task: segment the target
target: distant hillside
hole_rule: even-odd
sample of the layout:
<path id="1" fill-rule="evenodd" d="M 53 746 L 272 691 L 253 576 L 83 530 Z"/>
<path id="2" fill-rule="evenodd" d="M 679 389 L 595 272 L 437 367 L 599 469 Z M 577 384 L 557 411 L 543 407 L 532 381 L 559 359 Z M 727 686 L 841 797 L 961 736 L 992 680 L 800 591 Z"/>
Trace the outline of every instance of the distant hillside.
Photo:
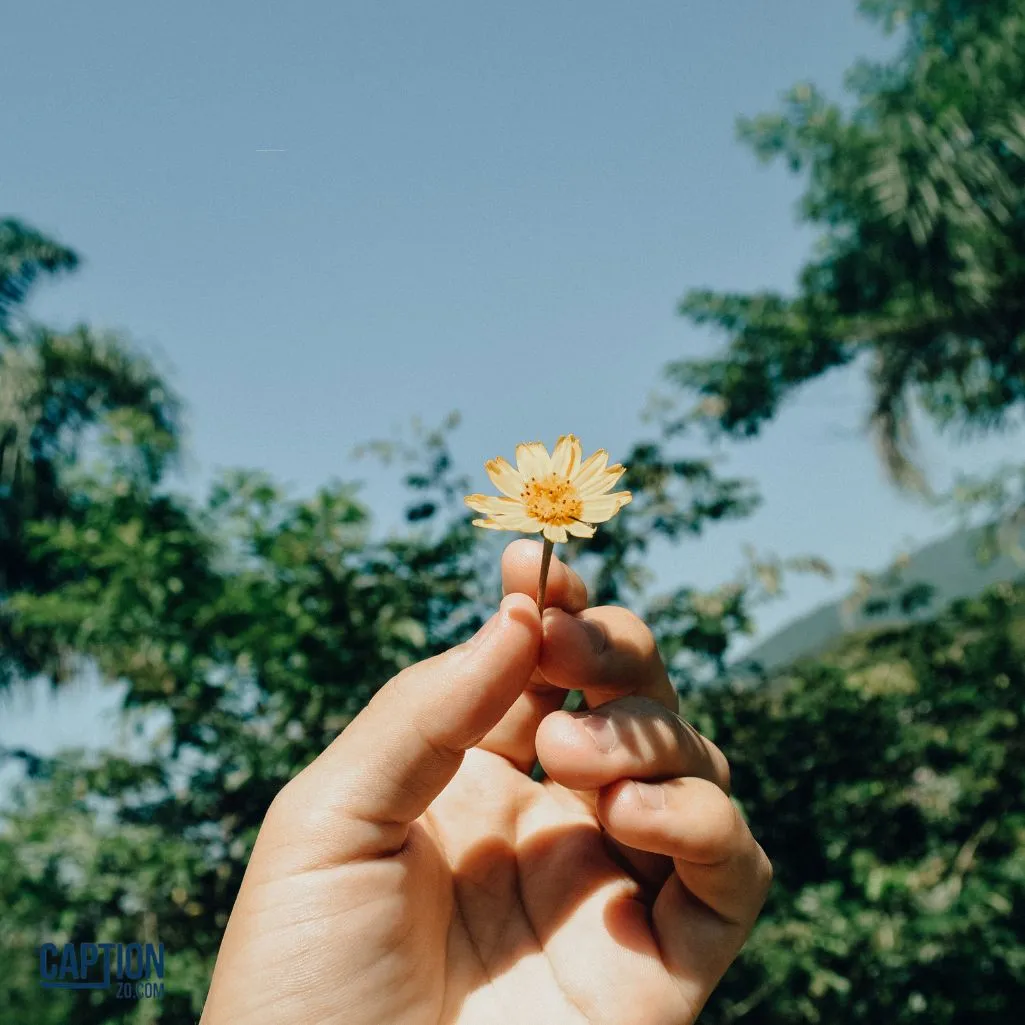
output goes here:
<path id="1" fill-rule="evenodd" d="M 1005 553 L 984 564 L 980 562 L 977 554 L 982 538 L 981 529 L 959 531 L 949 537 L 924 547 L 911 555 L 898 575 L 882 573 L 863 602 L 839 601 L 821 607 L 789 624 L 747 652 L 734 668 L 740 670 L 758 668 L 764 671 L 773 671 L 806 656 L 818 654 L 843 635 L 856 631 L 931 617 L 957 598 L 971 597 L 997 582 L 1025 578 L 1025 566 Z M 901 609 L 902 596 L 909 607 Z"/>

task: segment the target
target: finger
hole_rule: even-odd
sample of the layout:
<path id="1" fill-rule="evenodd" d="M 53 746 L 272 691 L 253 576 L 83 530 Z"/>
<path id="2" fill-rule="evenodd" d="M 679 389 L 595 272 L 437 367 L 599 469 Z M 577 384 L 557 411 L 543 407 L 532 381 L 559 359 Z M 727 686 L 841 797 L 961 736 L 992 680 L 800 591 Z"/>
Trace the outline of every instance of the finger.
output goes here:
<path id="1" fill-rule="evenodd" d="M 682 778 L 660 783 L 621 781 L 601 791 L 597 805 L 597 815 L 611 836 L 632 847 L 673 858 L 679 887 L 668 881 L 654 908 L 654 923 L 662 939 L 682 955 L 693 943 L 680 936 L 679 926 L 685 912 L 693 917 L 695 905 L 702 905 L 711 921 L 736 928 L 746 935 L 763 905 L 771 879 L 771 865 L 734 804 L 719 786 L 701 778 Z"/>
<path id="2" fill-rule="evenodd" d="M 529 772 L 536 758 L 535 736 L 538 725 L 549 714 L 562 706 L 566 697 L 565 689 L 552 687 L 539 671 L 535 671 L 526 689 L 499 723 L 480 743 L 480 747 L 506 758 L 523 772 Z M 522 593 L 536 601 L 543 547 L 539 542 L 523 539 L 512 542 L 505 550 L 502 559 L 503 594 Z M 560 608 L 570 613 L 580 612 L 587 604 L 587 587 L 576 573 L 554 556 L 551 561 L 546 592 L 546 606 Z"/>
<path id="3" fill-rule="evenodd" d="M 326 751 L 286 786 L 275 802 L 278 827 L 289 832 L 291 844 L 304 864 L 336 864 L 344 861 L 393 853 L 404 845 L 409 824 L 421 815 L 454 776 L 467 749 L 475 745 L 499 721 L 522 692 L 536 665 L 540 642 L 540 623 L 535 604 L 523 595 L 504 597 L 499 610 L 470 642 L 404 670 L 386 684 Z"/>
<path id="4" fill-rule="evenodd" d="M 550 683 L 568 690 L 582 690 L 588 707 L 593 709 L 610 700 L 631 694 L 652 698 L 674 712 L 678 709 L 678 699 L 650 630 L 642 620 L 627 609 L 614 606 L 585 609 L 574 617 L 559 609 L 546 610 L 543 619 L 543 636 L 539 668 Z"/>
<path id="5" fill-rule="evenodd" d="M 679 777 L 698 777 L 711 781 L 728 793 L 730 783 L 728 762 L 720 750 L 675 713 L 653 699 L 633 696 L 609 701 L 593 712 L 556 712 L 545 719 L 538 730 L 537 745 L 539 759 L 551 781 L 573 790 L 590 793 L 580 795 L 593 807 L 597 801 L 597 791 L 622 779 L 661 780 Z M 609 836 L 610 851 L 645 888 L 657 894 L 673 868 L 667 858 L 637 849 Z"/>
<path id="6" fill-rule="evenodd" d="M 543 545 L 539 542 L 520 538 L 507 546 L 502 557 L 502 572 L 503 594 L 518 592 L 536 600 L 543 550 Z M 552 556 L 546 588 L 546 607 L 559 607 L 570 613 L 577 613 L 587 607 L 588 599 L 586 586 L 578 574 L 559 559 L 557 555 Z"/>
<path id="7" fill-rule="evenodd" d="M 658 894 L 652 910 L 652 928 L 666 967 L 675 978 L 688 1004 L 696 1010 L 702 1006 L 743 945 L 765 900 L 772 878 L 771 864 L 733 804 L 719 787 L 702 779 L 686 778 L 663 783 L 619 782 L 601 792 L 597 811 L 608 833 L 623 843 L 672 858 L 675 869 Z"/>
<path id="8" fill-rule="evenodd" d="M 680 777 L 700 777 L 729 792 L 729 765 L 721 751 L 678 715 L 653 698 L 631 696 L 610 701 L 591 711 L 574 712 L 556 711 L 543 721 L 537 731 L 537 754 L 546 773 L 554 782 L 576 791 L 597 790 L 622 779 L 656 780 Z"/>

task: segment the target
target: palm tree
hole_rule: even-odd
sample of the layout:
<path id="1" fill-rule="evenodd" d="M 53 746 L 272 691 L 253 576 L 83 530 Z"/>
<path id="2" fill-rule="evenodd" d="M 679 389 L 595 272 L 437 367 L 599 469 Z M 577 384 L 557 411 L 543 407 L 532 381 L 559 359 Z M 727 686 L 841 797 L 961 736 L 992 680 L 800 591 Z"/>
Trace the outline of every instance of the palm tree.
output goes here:
<path id="1" fill-rule="evenodd" d="M 94 450 L 98 431 L 116 434 L 120 464 L 143 486 L 155 484 L 177 452 L 179 403 L 150 360 L 134 350 L 125 338 L 81 325 L 67 331 L 54 331 L 34 323 L 23 312 L 33 286 L 42 279 L 75 269 L 80 261 L 75 253 L 17 220 L 0 220 L 0 661 L 38 670 L 41 660 L 20 649 L 3 616 L 5 599 L 14 591 L 26 589 L 38 592 L 59 585 L 53 567 L 32 552 L 27 529 L 30 523 L 66 517 L 75 509 L 73 474 L 83 452 Z"/>
<path id="2" fill-rule="evenodd" d="M 79 265 L 79 257 L 74 252 L 18 220 L 7 218 L 0 220 L 0 330 L 5 330 L 11 314 L 24 304 L 33 285 L 44 275 L 53 275 L 74 270 Z"/>

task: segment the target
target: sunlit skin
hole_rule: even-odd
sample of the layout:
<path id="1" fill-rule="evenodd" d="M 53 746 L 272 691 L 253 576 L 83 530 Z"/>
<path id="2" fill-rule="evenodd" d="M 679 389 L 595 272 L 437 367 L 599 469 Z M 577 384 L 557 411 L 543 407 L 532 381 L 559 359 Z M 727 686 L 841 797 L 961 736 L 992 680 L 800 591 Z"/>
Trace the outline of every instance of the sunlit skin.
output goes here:
<path id="1" fill-rule="evenodd" d="M 504 597 L 500 610 L 473 641 L 406 670 L 390 681 L 339 738 L 280 793 L 266 817 L 225 933 L 202 1021 L 208 1025 L 392 1025 L 581 1025 L 682 1025 L 691 1023 L 744 942 L 763 903 L 772 873 L 766 858 L 728 797 L 729 769 L 721 752 L 675 716 L 676 698 L 647 626 L 622 607 L 588 608 L 584 584 L 557 559 L 552 562 L 543 623 L 533 599 L 541 558 L 541 544 L 521 539 L 508 546 L 502 562 Z M 559 711 L 568 689 L 582 689 L 595 716 Z M 538 757 L 549 777 L 536 783 L 528 772 Z"/>

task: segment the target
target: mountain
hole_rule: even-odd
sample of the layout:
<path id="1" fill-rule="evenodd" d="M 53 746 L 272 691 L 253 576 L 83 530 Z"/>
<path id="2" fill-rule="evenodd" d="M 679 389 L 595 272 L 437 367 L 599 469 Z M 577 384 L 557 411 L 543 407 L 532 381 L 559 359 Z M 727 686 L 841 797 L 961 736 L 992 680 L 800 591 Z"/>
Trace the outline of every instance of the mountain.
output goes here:
<path id="1" fill-rule="evenodd" d="M 957 598 L 970 597 L 997 583 L 1025 578 L 1025 564 L 1020 555 L 998 554 L 988 560 L 979 559 L 985 540 L 984 528 L 961 529 L 949 537 L 923 547 L 902 560 L 901 564 L 875 576 L 865 593 L 825 605 L 795 620 L 749 650 L 734 666 L 734 671 L 774 671 L 805 657 L 818 654 L 847 633 L 930 618 Z"/>

